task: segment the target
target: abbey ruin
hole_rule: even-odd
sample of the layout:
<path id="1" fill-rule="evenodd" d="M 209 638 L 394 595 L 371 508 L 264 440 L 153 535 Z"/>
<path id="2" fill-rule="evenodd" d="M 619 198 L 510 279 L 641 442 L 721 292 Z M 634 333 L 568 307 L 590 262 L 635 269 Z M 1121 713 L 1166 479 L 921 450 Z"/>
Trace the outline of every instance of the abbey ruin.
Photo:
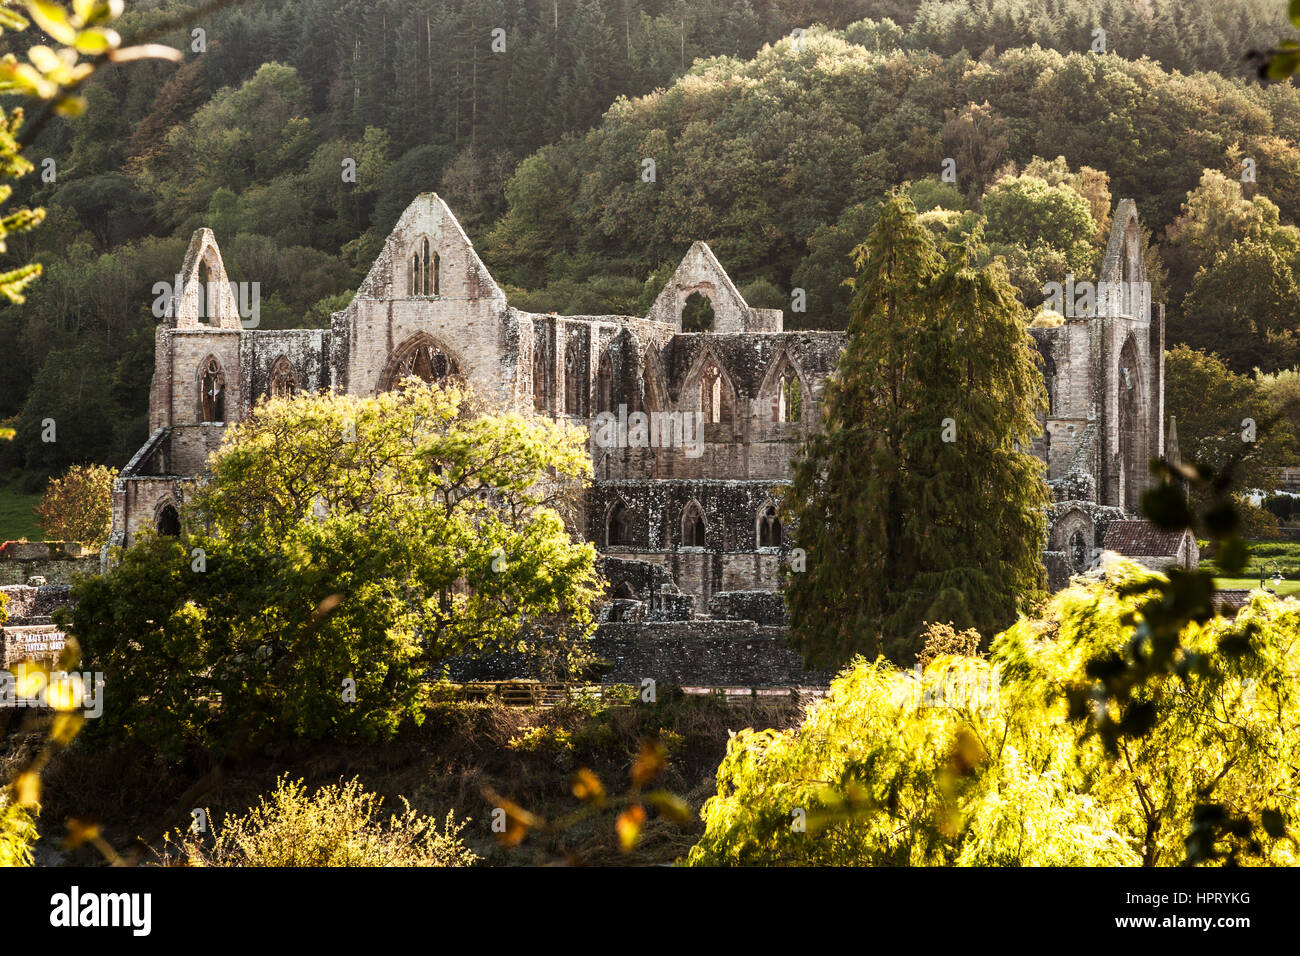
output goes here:
<path id="1" fill-rule="evenodd" d="M 411 374 L 430 382 L 455 377 L 498 406 L 589 427 L 595 478 L 586 495 L 585 536 L 600 549 L 613 594 L 604 618 L 614 629 L 697 621 L 705 635 L 745 623 L 738 640 L 770 639 L 781 629 L 778 571 L 796 546 L 777 514 L 775 492 L 789 477 L 798 442 L 819 426 L 821 393 L 843 347 L 843 332 L 785 331 L 783 311 L 750 307 L 706 244 L 694 243 L 645 316 L 533 314 L 511 307 L 444 201 L 425 192 L 406 209 L 350 305 L 332 316 L 331 329 L 269 330 L 244 328 L 213 233 L 203 228 L 192 239 L 168 313 L 157 331 L 149 438 L 115 482 L 112 546 L 129 544 L 143 528 L 177 534 L 185 498 L 229 424 L 243 420 L 265 396 L 334 389 L 353 395 L 376 395 Z M 1068 315 L 1059 327 L 1031 329 L 1041 355 L 1050 403 L 1036 447 L 1054 494 L 1045 558 L 1054 587 L 1093 560 L 1112 521 L 1131 517 L 1151 477 L 1146 463 L 1163 449 L 1163 308 L 1139 294 L 1102 297 L 1090 315 Z M 1147 280 L 1134 202 L 1120 202 L 1099 280 L 1138 290 Z M 684 328 L 684 315 L 706 317 L 703 329 Z"/>

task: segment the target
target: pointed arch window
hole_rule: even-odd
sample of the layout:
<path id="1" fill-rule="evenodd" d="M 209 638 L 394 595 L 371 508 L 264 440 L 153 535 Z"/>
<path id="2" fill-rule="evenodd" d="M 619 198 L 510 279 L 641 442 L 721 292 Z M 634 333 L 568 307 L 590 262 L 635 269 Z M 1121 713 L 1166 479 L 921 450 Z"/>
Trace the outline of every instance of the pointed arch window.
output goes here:
<path id="1" fill-rule="evenodd" d="M 299 387 L 296 374 L 286 357 L 282 356 L 273 365 L 269 379 L 269 394 L 276 398 L 288 398 L 298 393 Z"/>
<path id="2" fill-rule="evenodd" d="M 433 344 L 423 343 L 410 350 L 397 365 L 392 384 L 396 385 L 406 378 L 413 376 L 427 383 L 436 383 L 441 382 L 453 374 L 453 363 L 443 350 Z"/>
<path id="3" fill-rule="evenodd" d="M 787 364 L 778 382 L 778 391 L 775 404 L 775 422 L 797 423 L 802 421 L 803 409 L 802 383 L 794 369 Z"/>
<path id="4" fill-rule="evenodd" d="M 440 292 L 440 258 L 437 252 L 432 250 L 430 240 L 426 237 L 420 240 L 412 254 L 410 264 L 410 277 L 408 285 L 409 296 L 438 296 Z"/>
<path id="5" fill-rule="evenodd" d="M 206 259 L 201 259 L 197 273 L 197 321 L 201 324 L 211 324 L 214 308 L 214 297 L 211 287 L 210 271 Z"/>
<path id="6" fill-rule="evenodd" d="M 700 406 L 701 414 L 705 423 L 719 423 L 724 421 L 724 391 L 721 373 L 716 364 L 710 362 L 702 371 L 700 379 Z"/>
<path id="7" fill-rule="evenodd" d="M 533 389 L 534 407 L 537 412 L 546 413 L 549 409 L 549 383 L 551 371 L 550 354 L 546 334 L 537 335 L 535 340 L 533 360 Z"/>
<path id="8" fill-rule="evenodd" d="M 210 357 L 203 366 L 200 377 L 200 422 L 218 423 L 225 421 L 225 402 L 226 380 L 220 364 L 215 357 Z"/>
<path id="9" fill-rule="evenodd" d="M 172 504 L 168 503 L 159 511 L 156 521 L 156 528 L 159 535 L 175 537 L 179 536 L 181 532 L 180 520 L 177 510 Z"/>
<path id="10" fill-rule="evenodd" d="M 598 406 L 596 411 L 613 411 L 614 397 L 614 377 L 612 360 L 608 350 L 602 354 L 599 364 L 597 376 L 597 398 Z"/>
<path id="11" fill-rule="evenodd" d="M 585 349 L 586 344 L 578 331 L 572 331 L 566 338 L 564 359 L 565 369 L 565 414 L 579 416 L 585 415 L 589 399 L 590 377 L 587 365 L 588 358 Z"/>
<path id="12" fill-rule="evenodd" d="M 681 541 L 683 547 L 704 547 L 706 543 L 707 527 L 702 510 L 696 502 L 692 501 L 683 509 Z"/>
<path id="13" fill-rule="evenodd" d="M 775 504 L 767 503 L 760 511 L 758 522 L 758 544 L 760 548 L 773 548 L 782 546 L 782 527 Z"/>
<path id="14" fill-rule="evenodd" d="M 606 529 L 606 544 L 611 547 L 624 546 L 630 544 L 630 515 L 625 503 L 620 499 L 614 503 L 607 516 Z"/>

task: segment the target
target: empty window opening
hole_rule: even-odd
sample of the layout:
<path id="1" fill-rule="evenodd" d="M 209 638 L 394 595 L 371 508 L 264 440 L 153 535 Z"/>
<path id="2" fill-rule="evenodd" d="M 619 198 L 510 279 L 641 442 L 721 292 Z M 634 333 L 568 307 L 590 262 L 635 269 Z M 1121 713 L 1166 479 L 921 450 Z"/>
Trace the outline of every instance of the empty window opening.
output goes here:
<path id="1" fill-rule="evenodd" d="M 624 546 L 630 544 L 629 514 L 625 503 L 620 500 L 614 504 L 609 513 L 607 521 L 606 538 L 607 546 Z"/>
<path id="2" fill-rule="evenodd" d="M 176 537 L 180 535 L 181 529 L 179 515 L 174 505 L 168 504 L 160 510 L 156 523 L 157 531 L 159 535 Z"/>
<path id="3" fill-rule="evenodd" d="M 782 527 L 777 512 L 776 506 L 772 504 L 767 504 L 760 513 L 759 526 L 759 547 L 780 547 L 782 543 Z"/>
<path id="4" fill-rule="evenodd" d="M 701 292 L 695 291 L 688 296 L 683 306 L 682 313 L 682 331 L 687 332 L 711 332 L 714 328 L 715 313 L 711 300 Z"/>
<path id="5" fill-rule="evenodd" d="M 423 238 L 411 256 L 410 267 L 410 280 L 408 284 L 408 291 L 410 296 L 438 296 L 440 292 L 440 258 L 437 252 L 432 250 L 429 238 Z"/>
<path id="6" fill-rule="evenodd" d="M 684 510 L 682 520 L 682 545 L 686 547 L 705 547 L 707 528 L 701 509 L 697 503 L 691 502 Z"/>
<path id="7" fill-rule="evenodd" d="M 799 378 L 793 369 L 787 366 L 778 383 L 778 393 L 776 405 L 776 422 L 796 423 L 802 421 L 802 386 Z"/>

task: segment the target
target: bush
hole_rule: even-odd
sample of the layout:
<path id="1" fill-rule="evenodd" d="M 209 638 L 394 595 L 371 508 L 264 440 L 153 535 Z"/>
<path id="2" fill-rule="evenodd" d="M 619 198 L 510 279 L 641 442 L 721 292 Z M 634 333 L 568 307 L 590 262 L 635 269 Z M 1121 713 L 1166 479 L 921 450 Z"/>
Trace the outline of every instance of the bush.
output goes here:
<path id="1" fill-rule="evenodd" d="M 22 806 L 14 802 L 4 789 L 0 789 L 0 868 L 32 865 L 32 846 L 38 836 L 30 813 Z"/>
<path id="2" fill-rule="evenodd" d="M 363 789 L 357 779 L 308 794 L 301 781 L 290 781 L 286 775 L 278 781 L 276 789 L 245 815 L 231 815 L 206 839 L 188 832 L 169 835 L 163 856 L 165 863 L 203 866 L 282 867 L 369 867 L 470 866 L 479 859 L 458 837 L 469 821 L 457 822 L 450 810 L 440 831 L 434 818 L 417 814 L 403 798 L 404 811 L 383 822 L 379 815 L 383 798 Z"/>
<path id="3" fill-rule="evenodd" d="M 1300 603 L 1257 595 L 1234 619 L 1219 617 L 1186 625 L 1179 637 L 1189 667 L 1153 680 L 1142 691 L 1144 727 L 1130 725 L 1109 751 L 1071 700 L 1090 705 L 1092 683 L 1091 660 L 1118 661 L 1135 640 L 1137 611 L 1165 579 L 1122 561 L 1112 582 L 1075 586 L 1055 597 L 1041 619 L 1022 618 L 994 639 L 988 661 L 961 655 L 931 660 L 920 683 L 885 662 L 858 659 L 836 678 L 827 697 L 809 709 L 801 727 L 784 732 L 743 730 L 732 737 L 717 776 L 717 793 L 702 808 L 706 831 L 688 858 L 691 865 L 1179 865 L 1211 836 L 1214 857 L 1258 865 L 1296 865 L 1294 834 L 1300 813 L 1293 799 L 1300 759 L 1300 661 L 1292 650 L 1300 623 Z M 1207 805 L 1251 824 L 1206 832 Z"/>
<path id="4" fill-rule="evenodd" d="M 99 465 L 74 465 L 61 477 L 50 480 L 36 511 L 47 540 L 74 541 L 97 549 L 106 542 L 111 529 L 112 515 L 112 489 L 115 473 L 112 469 Z"/>
<path id="5" fill-rule="evenodd" d="M 1250 540 L 1269 539 L 1277 536 L 1279 529 L 1279 524 L 1277 516 L 1269 510 L 1254 505 L 1244 499 L 1237 499 L 1237 511 L 1240 518 L 1239 532 L 1243 538 Z"/>

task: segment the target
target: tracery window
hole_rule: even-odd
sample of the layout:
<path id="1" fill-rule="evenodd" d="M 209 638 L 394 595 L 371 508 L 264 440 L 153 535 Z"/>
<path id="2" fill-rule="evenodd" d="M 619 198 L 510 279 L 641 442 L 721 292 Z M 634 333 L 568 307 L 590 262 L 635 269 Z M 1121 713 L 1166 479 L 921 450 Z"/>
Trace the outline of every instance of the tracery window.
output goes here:
<path id="1" fill-rule="evenodd" d="M 224 410 L 226 382 L 224 372 L 215 357 L 207 359 L 201 374 L 201 422 L 225 422 Z"/>

